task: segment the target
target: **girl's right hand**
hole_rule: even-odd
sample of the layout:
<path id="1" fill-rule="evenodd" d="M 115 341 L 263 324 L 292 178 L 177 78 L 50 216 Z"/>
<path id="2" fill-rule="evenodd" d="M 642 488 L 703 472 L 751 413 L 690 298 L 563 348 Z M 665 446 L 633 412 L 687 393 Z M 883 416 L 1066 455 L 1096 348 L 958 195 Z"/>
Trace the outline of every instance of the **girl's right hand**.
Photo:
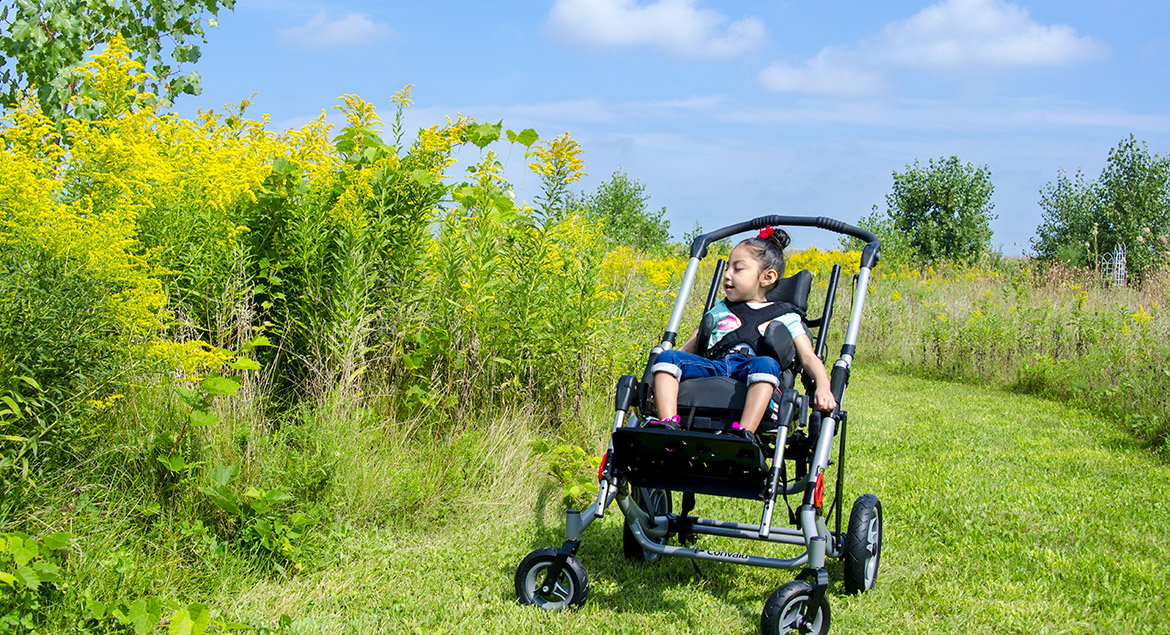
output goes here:
<path id="1" fill-rule="evenodd" d="M 817 411 L 828 412 L 834 410 L 837 405 L 833 394 L 828 386 L 818 386 L 813 396 L 813 404 Z"/>

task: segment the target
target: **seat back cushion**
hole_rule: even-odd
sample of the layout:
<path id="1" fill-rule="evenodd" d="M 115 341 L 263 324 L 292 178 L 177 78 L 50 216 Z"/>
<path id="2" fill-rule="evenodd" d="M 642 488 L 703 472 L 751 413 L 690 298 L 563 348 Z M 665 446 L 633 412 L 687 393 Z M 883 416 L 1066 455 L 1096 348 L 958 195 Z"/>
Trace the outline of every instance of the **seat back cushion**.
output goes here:
<path id="1" fill-rule="evenodd" d="M 802 316 L 808 313 L 808 299 L 811 289 L 813 278 L 811 273 L 806 270 L 802 270 L 793 275 L 782 279 L 767 293 L 767 300 L 774 302 L 788 302 L 799 308 Z"/>

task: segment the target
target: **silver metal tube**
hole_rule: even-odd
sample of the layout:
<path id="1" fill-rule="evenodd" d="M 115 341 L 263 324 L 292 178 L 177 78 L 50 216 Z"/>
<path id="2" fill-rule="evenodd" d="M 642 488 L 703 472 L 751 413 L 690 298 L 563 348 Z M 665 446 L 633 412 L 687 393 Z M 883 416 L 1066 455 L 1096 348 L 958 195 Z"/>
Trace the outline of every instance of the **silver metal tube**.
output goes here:
<path id="1" fill-rule="evenodd" d="M 752 526 L 748 529 L 740 529 L 725 527 L 693 526 L 692 528 L 695 534 L 708 535 L 749 540 L 753 540 L 775 544 L 784 544 L 802 546 L 806 544 L 802 533 L 794 531 L 790 534 L 773 533 L 761 539 L 757 526 Z"/>
<path id="2" fill-rule="evenodd" d="M 612 478 L 610 479 L 603 479 L 599 484 L 599 490 L 596 508 L 597 508 L 596 517 L 600 518 L 604 516 L 605 511 L 608 507 L 609 503 L 606 499 L 613 487 Z M 625 410 L 616 410 L 613 428 L 615 430 L 623 426 L 626 414 Z M 612 436 L 608 445 L 608 453 L 613 451 Z"/>
<path id="3" fill-rule="evenodd" d="M 697 276 L 700 260 L 696 257 L 691 257 L 684 273 L 682 284 L 666 329 L 670 333 L 678 333 L 691 289 Z M 665 349 L 675 348 L 673 344 L 664 340 L 661 346 Z"/>
<path id="4" fill-rule="evenodd" d="M 648 539 L 646 534 L 640 524 L 631 524 L 631 530 L 638 542 L 645 550 L 667 556 L 690 558 L 695 560 L 716 561 L 720 562 L 779 569 L 793 569 L 803 566 L 808 560 L 808 551 L 794 558 L 783 559 L 742 554 L 663 545 L 658 544 Z"/>
<path id="5" fill-rule="evenodd" d="M 826 540 L 826 554 L 831 557 L 836 558 L 840 558 L 843 554 L 842 550 L 838 549 L 836 540 Z M 824 516 L 817 516 L 816 522 L 819 536 L 828 537 L 830 533 L 826 523 Z"/>
<path id="6" fill-rule="evenodd" d="M 584 521 L 582 512 L 577 510 L 569 510 L 566 514 L 566 519 L 565 523 L 567 540 L 579 540 L 582 533 L 585 527 L 589 523 Z M 593 510 L 596 506 L 595 502 L 588 508 L 590 519 L 593 517 Z"/>
<path id="7" fill-rule="evenodd" d="M 810 475 L 815 475 L 817 471 L 827 468 L 831 457 L 833 439 L 835 434 L 836 420 L 830 416 L 824 416 L 822 419 L 822 426 L 818 440 Z"/>
<path id="8" fill-rule="evenodd" d="M 801 507 L 799 514 L 801 518 L 801 527 L 806 543 L 810 545 L 813 538 L 819 535 L 818 521 L 818 515 L 815 508 L 811 505 L 806 505 Z"/>
<path id="9" fill-rule="evenodd" d="M 848 325 L 844 343 L 847 345 L 855 346 L 858 338 L 862 313 L 867 293 L 871 273 L 871 269 L 867 267 L 862 267 L 859 272 L 858 277 L 857 289 L 851 315 L 850 321 Z"/>
<path id="10" fill-rule="evenodd" d="M 693 523 L 696 533 L 702 533 L 701 528 L 718 528 L 735 530 L 754 534 L 758 533 L 758 525 L 727 521 L 723 521 L 704 519 L 696 519 Z M 799 530 L 787 527 L 772 528 L 769 536 L 769 540 L 773 540 L 777 537 L 790 537 L 801 538 L 804 534 Z"/>
<path id="11" fill-rule="evenodd" d="M 777 436 L 774 453 L 772 473 L 769 478 L 769 489 L 773 494 L 765 503 L 758 534 L 762 540 L 769 536 L 776 496 L 779 488 L 779 469 L 783 460 L 784 449 L 789 429 L 786 421 L 777 431 Z M 784 412 L 790 412 L 786 408 Z"/>
<path id="12" fill-rule="evenodd" d="M 808 563 L 809 567 L 815 569 L 819 569 L 823 568 L 825 563 L 826 541 L 825 537 L 821 536 L 815 536 L 810 543 L 808 553 L 809 554 Z"/>

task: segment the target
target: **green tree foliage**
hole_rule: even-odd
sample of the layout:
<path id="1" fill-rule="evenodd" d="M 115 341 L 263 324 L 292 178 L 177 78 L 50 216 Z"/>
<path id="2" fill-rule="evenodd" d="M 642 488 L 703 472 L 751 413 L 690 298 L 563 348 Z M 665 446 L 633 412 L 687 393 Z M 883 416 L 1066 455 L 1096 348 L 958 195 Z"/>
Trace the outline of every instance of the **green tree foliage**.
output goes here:
<path id="1" fill-rule="evenodd" d="M 629 246 L 642 251 L 656 252 L 666 248 L 669 242 L 669 220 L 665 219 L 666 208 L 662 208 L 654 214 L 647 209 L 649 195 L 645 193 L 645 186 L 619 169 L 592 194 L 585 195 L 576 203 L 581 206 L 589 217 L 596 219 L 604 219 L 604 230 L 610 244 Z"/>
<path id="2" fill-rule="evenodd" d="M 220 8 L 234 9 L 235 0 L 152 0 L 148 2 L 120 0 L 0 0 L 0 48 L 5 60 L 0 69 L 0 89 L 5 105 L 12 107 L 26 88 L 33 90 L 44 114 L 59 120 L 69 109 L 69 102 L 80 86 L 80 76 L 75 72 L 83 63 L 85 55 L 106 42 L 115 34 L 121 33 L 130 49 L 136 52 L 136 58 L 155 78 L 149 86 L 151 91 L 168 102 L 179 94 L 197 94 L 201 91 L 198 72 L 178 73 L 178 66 L 197 61 L 201 55 L 200 46 L 190 41 L 197 37 L 205 42 L 204 25 L 215 27 L 215 18 Z"/>
<path id="3" fill-rule="evenodd" d="M 876 211 L 861 223 L 883 239 L 883 251 L 895 255 L 902 251 L 907 259 L 921 263 L 941 261 L 972 263 L 989 251 L 991 236 L 990 221 L 995 218 L 991 197 L 994 189 L 988 167 L 976 167 L 969 163 L 964 166 L 956 155 L 948 158 L 932 159 L 925 168 L 917 160 L 902 173 L 894 172 L 893 190 L 886 196 L 887 208 L 884 214 Z"/>
<path id="4" fill-rule="evenodd" d="M 1040 205 L 1043 211 L 1043 219 L 1032 244 L 1039 257 L 1082 266 L 1097 263 L 1103 254 L 1111 253 L 1119 244 L 1127 250 L 1127 268 L 1140 277 L 1161 262 L 1167 252 L 1166 236 L 1170 231 L 1170 158 L 1152 154 L 1146 145 L 1131 135 L 1109 151 L 1108 161 L 1098 180 L 1089 182 L 1079 170 L 1071 178 L 1063 171 L 1041 191 Z"/>

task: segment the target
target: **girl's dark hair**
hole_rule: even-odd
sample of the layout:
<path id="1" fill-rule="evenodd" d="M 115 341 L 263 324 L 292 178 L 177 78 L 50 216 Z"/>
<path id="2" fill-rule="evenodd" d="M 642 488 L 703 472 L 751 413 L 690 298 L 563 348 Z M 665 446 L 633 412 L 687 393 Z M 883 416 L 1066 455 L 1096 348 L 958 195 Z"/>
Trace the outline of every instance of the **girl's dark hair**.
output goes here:
<path id="1" fill-rule="evenodd" d="M 773 230 L 769 233 L 766 228 L 761 234 L 769 234 L 765 237 L 756 236 L 746 239 L 739 243 L 739 246 L 746 246 L 761 265 L 761 272 L 770 269 L 776 269 L 779 278 L 783 278 L 785 273 L 785 264 L 784 251 L 790 243 L 790 236 L 781 228 L 767 228 Z"/>

